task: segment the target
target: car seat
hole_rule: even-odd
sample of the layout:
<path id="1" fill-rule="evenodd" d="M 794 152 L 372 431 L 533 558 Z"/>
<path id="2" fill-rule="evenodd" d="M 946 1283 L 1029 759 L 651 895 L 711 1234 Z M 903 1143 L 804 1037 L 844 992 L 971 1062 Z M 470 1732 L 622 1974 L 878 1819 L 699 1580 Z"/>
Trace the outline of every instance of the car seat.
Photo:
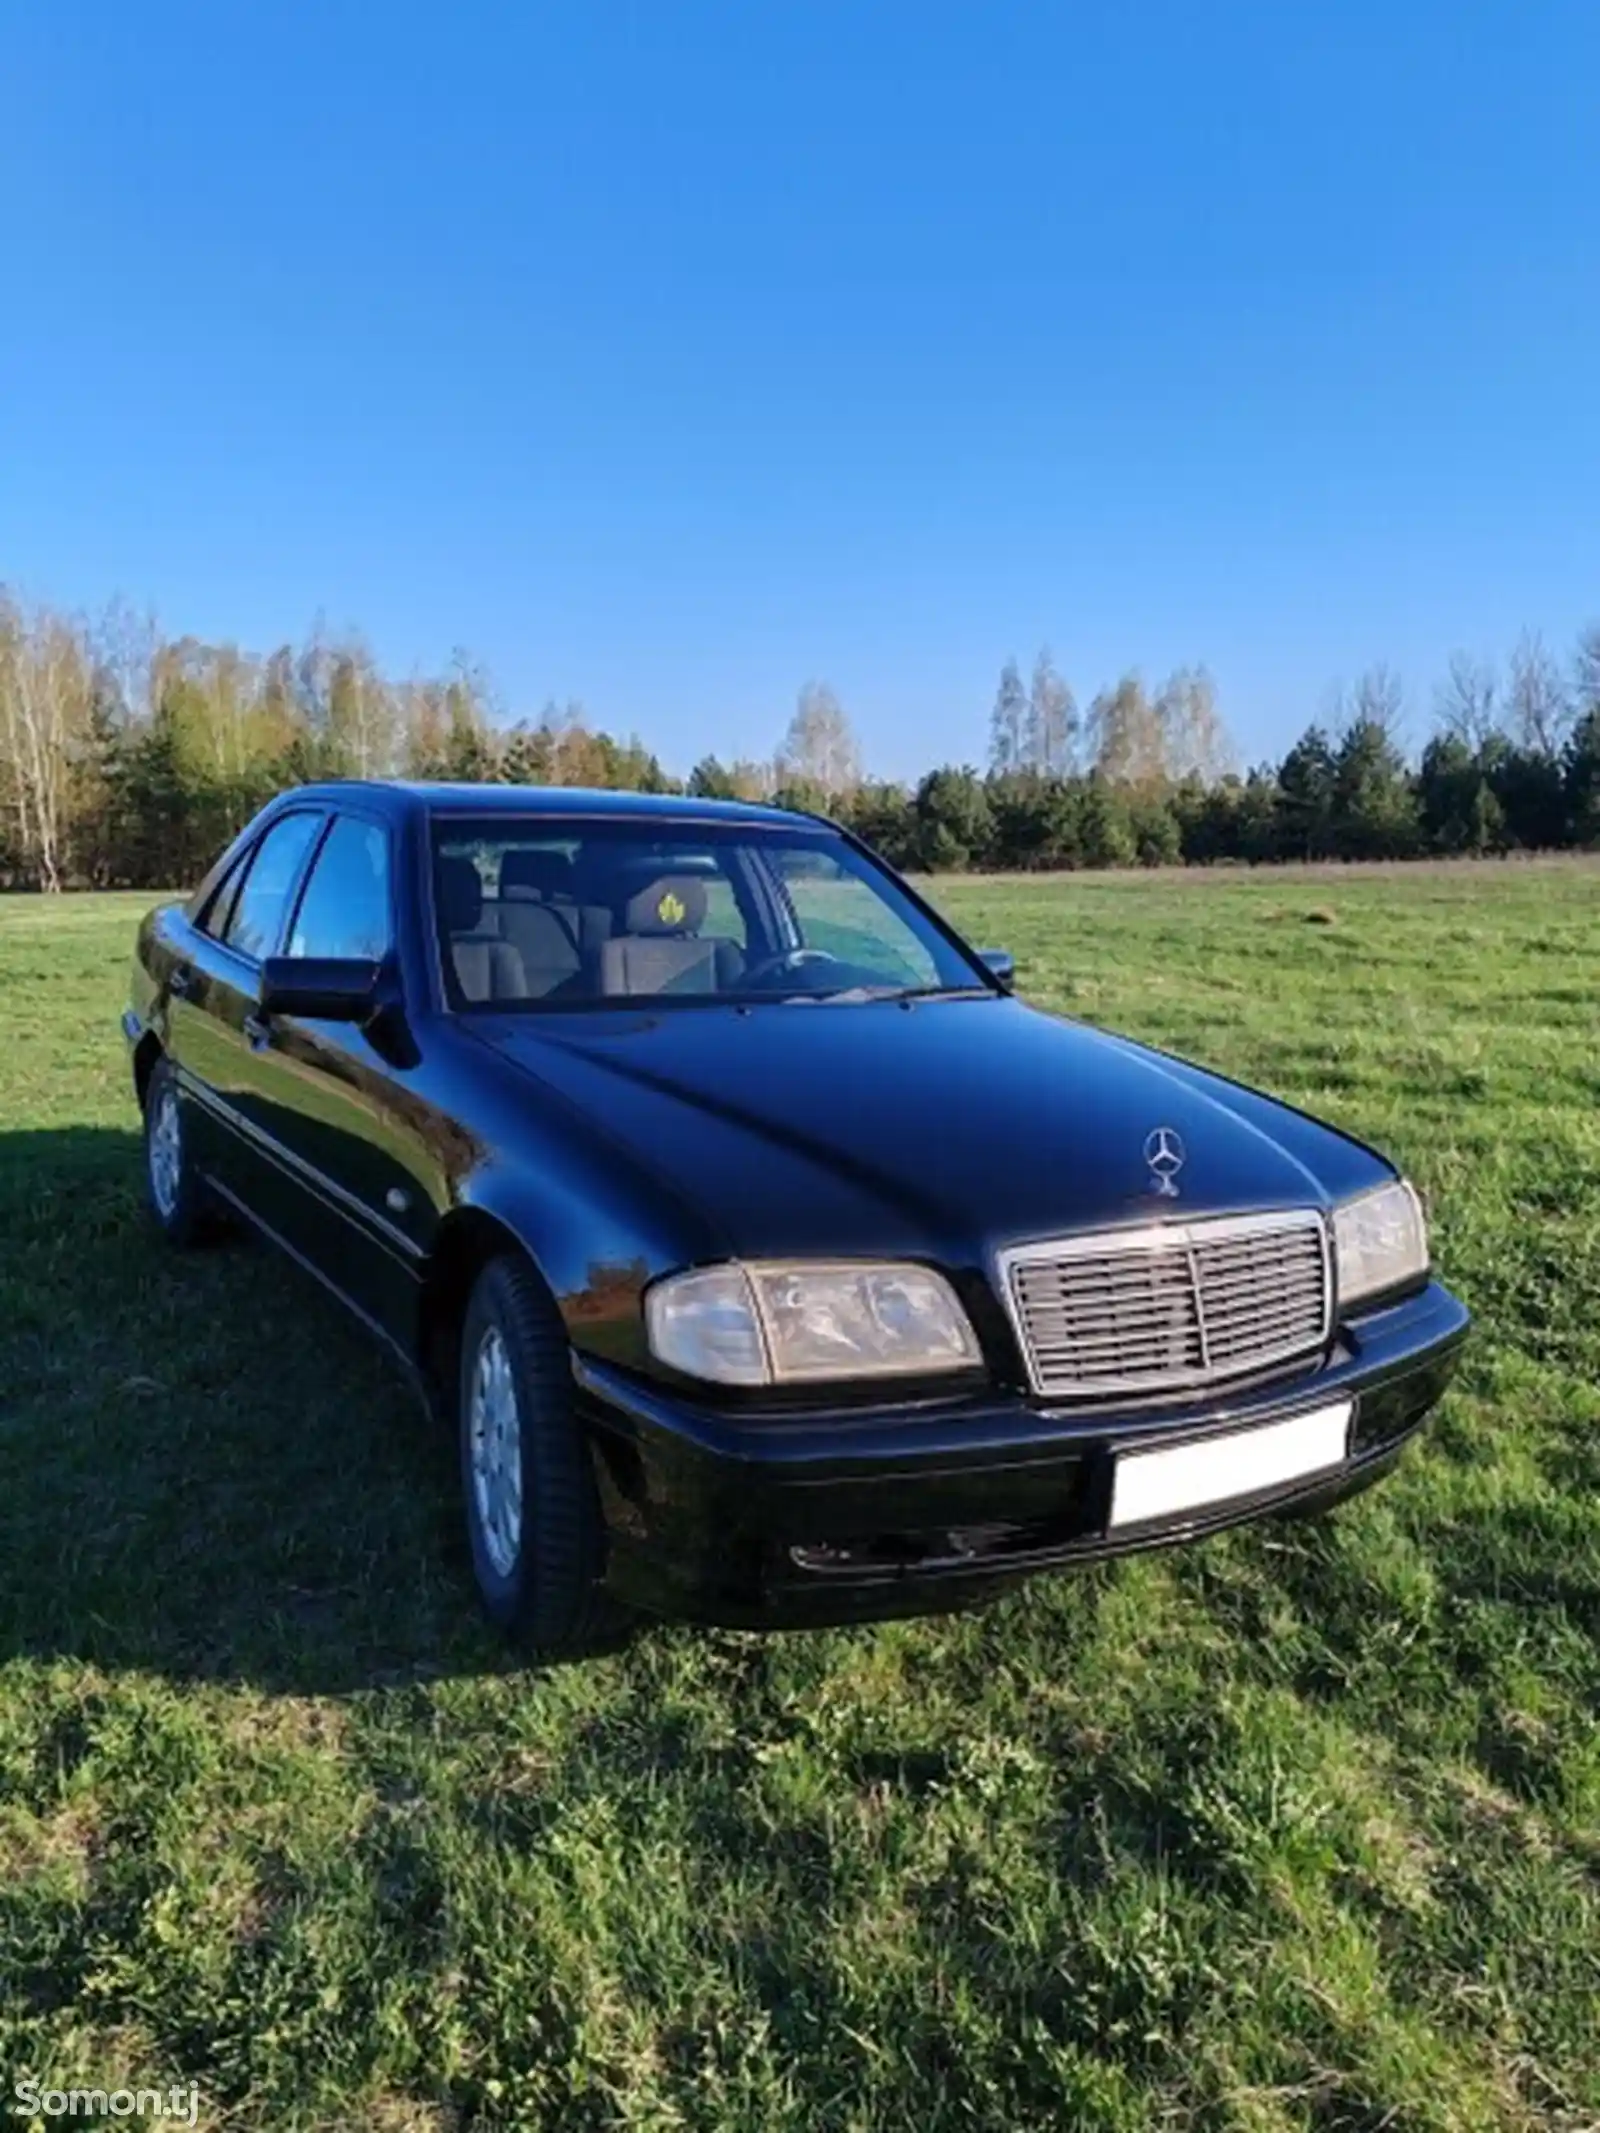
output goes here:
<path id="1" fill-rule="evenodd" d="M 519 950 L 529 994 L 540 998 L 563 986 L 569 986 L 581 970 L 579 913 L 571 894 L 571 860 L 562 852 L 510 849 L 501 859 L 498 918 L 499 935 Z"/>
<path id="2" fill-rule="evenodd" d="M 645 995 L 717 992 L 719 988 L 716 941 L 697 938 L 705 917 L 707 900 L 704 882 L 692 875 L 667 873 L 652 877 L 621 904 L 619 930 L 600 945 L 598 960 L 601 993 L 608 995 Z"/>
<path id="3" fill-rule="evenodd" d="M 470 857 L 448 854 L 439 858 L 437 880 L 440 909 L 457 984 L 470 1005 L 498 1000 L 526 998 L 529 992 L 522 959 L 514 944 L 483 928 L 484 904 L 481 876 Z"/>

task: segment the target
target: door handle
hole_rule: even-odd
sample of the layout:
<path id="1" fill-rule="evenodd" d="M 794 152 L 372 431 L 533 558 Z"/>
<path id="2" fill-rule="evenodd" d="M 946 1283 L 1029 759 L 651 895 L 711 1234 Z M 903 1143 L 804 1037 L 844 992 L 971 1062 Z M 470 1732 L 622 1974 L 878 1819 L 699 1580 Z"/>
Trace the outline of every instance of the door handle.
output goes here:
<path id="1" fill-rule="evenodd" d="M 252 1050 L 262 1050 L 270 1044 L 272 1032 L 270 1021 L 258 1014 L 252 1012 L 244 1019 L 243 1030 Z"/>
<path id="2" fill-rule="evenodd" d="M 168 988 L 170 995 L 177 998 L 186 999 L 191 996 L 193 975 L 189 967 L 179 964 L 169 973 Z"/>

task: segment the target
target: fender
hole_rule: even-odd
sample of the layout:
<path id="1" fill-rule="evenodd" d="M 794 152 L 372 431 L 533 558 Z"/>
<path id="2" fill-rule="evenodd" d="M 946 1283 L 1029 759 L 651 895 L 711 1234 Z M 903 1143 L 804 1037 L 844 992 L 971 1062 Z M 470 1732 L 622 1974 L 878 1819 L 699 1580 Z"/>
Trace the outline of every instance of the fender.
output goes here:
<path id="1" fill-rule="evenodd" d="M 614 1167 L 569 1141 L 559 1162 L 537 1172 L 491 1160 L 464 1179 L 455 1205 L 441 1219 L 434 1252 L 443 1259 L 458 1250 L 461 1233 L 483 1238 L 488 1224 L 528 1255 L 557 1303 L 575 1350 L 643 1371 L 653 1368 L 644 1340 L 643 1293 L 652 1281 L 683 1266 L 732 1256 L 727 1245 L 672 1198 L 642 1190 L 637 1173 L 624 1184 Z"/>

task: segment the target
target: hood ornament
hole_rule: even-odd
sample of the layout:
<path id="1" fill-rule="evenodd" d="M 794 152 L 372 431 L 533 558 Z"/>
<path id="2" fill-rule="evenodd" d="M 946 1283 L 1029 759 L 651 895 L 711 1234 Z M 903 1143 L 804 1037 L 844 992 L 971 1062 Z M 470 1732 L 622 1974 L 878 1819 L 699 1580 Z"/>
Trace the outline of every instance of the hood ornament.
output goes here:
<path id="1" fill-rule="evenodd" d="M 1151 1190 L 1158 1197 L 1178 1198 L 1179 1190 L 1176 1179 L 1186 1160 L 1186 1151 L 1183 1141 L 1175 1129 L 1162 1125 L 1153 1130 L 1144 1141 L 1143 1157 L 1151 1172 Z"/>

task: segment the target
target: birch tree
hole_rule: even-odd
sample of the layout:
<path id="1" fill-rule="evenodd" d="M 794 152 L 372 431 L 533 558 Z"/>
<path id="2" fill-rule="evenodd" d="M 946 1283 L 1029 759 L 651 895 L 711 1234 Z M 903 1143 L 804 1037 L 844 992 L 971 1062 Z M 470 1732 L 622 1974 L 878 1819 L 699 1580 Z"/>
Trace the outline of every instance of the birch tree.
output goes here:
<path id="1" fill-rule="evenodd" d="M 1524 631 L 1511 655 L 1508 688 L 1508 711 L 1513 737 L 1527 750 L 1554 760 L 1561 754 L 1572 726 L 1573 708 L 1559 667 L 1537 632 Z"/>
<path id="2" fill-rule="evenodd" d="M 1038 652 L 1031 678 L 1027 710 L 1026 760 L 1029 767 L 1048 777 L 1068 777 L 1076 772 L 1080 722 L 1074 693 L 1056 669 L 1047 646 Z"/>
<path id="3" fill-rule="evenodd" d="M 989 760 L 991 770 L 1001 776 L 1023 767 L 1028 755 L 1028 702 L 1016 660 L 1009 657 L 1003 665 L 991 714 Z"/>
<path id="4" fill-rule="evenodd" d="M 1497 678 L 1493 665 L 1458 650 L 1449 660 L 1446 675 L 1436 692 L 1436 716 L 1441 731 L 1458 740 L 1475 753 L 1498 731 Z"/>
<path id="5" fill-rule="evenodd" d="M 29 616 L 8 597 L 0 605 L 0 732 L 18 855 L 48 893 L 58 893 L 64 885 L 68 803 L 74 752 L 87 738 L 92 699 L 92 678 L 83 638 L 61 617 L 41 609 Z"/>
<path id="6" fill-rule="evenodd" d="M 861 783 L 861 755 L 858 741 L 835 691 L 826 683 L 808 682 L 801 690 L 775 766 L 780 784 L 814 786 L 831 798 L 849 794 Z"/>

